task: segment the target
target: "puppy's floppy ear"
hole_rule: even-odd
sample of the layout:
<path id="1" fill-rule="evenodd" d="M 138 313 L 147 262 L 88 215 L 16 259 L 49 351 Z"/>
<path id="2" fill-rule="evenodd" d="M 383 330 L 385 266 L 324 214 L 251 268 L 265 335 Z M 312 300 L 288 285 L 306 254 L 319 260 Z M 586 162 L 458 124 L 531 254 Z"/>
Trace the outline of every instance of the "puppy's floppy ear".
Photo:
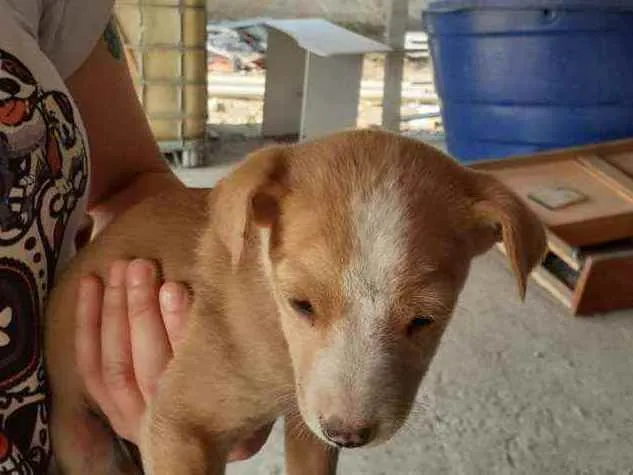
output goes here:
<path id="1" fill-rule="evenodd" d="M 523 301 L 525 297 L 528 276 L 535 267 L 540 264 L 545 255 L 547 248 L 547 243 L 544 225 L 532 210 L 504 185 L 492 176 L 481 172 L 470 171 L 474 184 L 474 195 L 475 201 L 472 207 L 477 229 L 475 239 L 475 252 L 480 253 L 490 248 L 494 243 L 502 240 L 513 271 L 517 280 L 520 297 Z"/>
<path id="2" fill-rule="evenodd" d="M 285 193 L 284 180 L 287 169 L 287 147 L 281 146 L 273 146 L 255 152 L 249 155 L 241 165 L 218 184 L 212 210 L 213 216 L 213 224 L 221 240 L 230 252 L 233 267 L 237 266 L 241 258 L 245 241 L 251 223 L 261 227 L 273 227 L 279 216 L 279 201 Z"/>

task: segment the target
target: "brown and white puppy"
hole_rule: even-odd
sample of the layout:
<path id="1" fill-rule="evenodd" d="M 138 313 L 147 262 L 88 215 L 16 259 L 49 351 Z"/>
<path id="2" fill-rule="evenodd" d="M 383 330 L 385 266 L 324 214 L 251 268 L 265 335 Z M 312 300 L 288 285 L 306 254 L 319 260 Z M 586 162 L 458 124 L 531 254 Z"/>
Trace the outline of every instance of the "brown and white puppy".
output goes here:
<path id="1" fill-rule="evenodd" d="M 80 274 L 88 272 L 103 276 L 112 259 L 138 257 L 156 259 L 161 265 L 166 279 L 189 282 L 194 298 L 185 336 L 162 379 L 142 431 L 140 448 L 146 474 L 224 474 L 226 453 L 235 441 L 281 416 L 286 416 L 286 459 L 288 474 L 334 474 L 338 448 L 384 443 L 402 426 L 452 313 L 474 257 L 502 238 L 523 298 L 528 274 L 545 253 L 543 225 L 517 197 L 492 177 L 463 167 L 437 150 L 415 140 L 377 130 L 344 131 L 302 144 L 272 147 L 254 153 L 211 192 L 196 190 L 149 198 L 119 218 L 79 255 L 52 293 L 48 312 L 47 357 L 53 392 L 52 420 L 53 442 L 61 467 L 71 474 L 131 473 L 134 469 L 116 463 L 112 436 L 89 412 L 81 382 L 74 368 L 72 344 L 74 322 L 71 311 Z"/>

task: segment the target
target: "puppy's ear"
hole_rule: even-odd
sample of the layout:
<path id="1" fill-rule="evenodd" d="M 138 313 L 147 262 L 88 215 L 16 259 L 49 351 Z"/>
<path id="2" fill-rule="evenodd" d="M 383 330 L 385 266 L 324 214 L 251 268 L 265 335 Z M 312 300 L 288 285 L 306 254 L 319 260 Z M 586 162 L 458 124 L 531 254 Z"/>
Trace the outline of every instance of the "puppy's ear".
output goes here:
<path id="1" fill-rule="evenodd" d="M 513 271 L 517 280 L 518 288 L 521 299 L 525 299 L 527 280 L 530 273 L 542 260 L 545 256 L 547 245 L 545 230 L 544 226 L 536 214 L 511 191 L 494 177 L 484 173 L 471 171 L 474 184 L 475 201 L 472 207 L 477 228 L 474 241 L 475 253 L 481 253 L 487 250 L 497 242 L 502 240 Z"/>
<path id="2" fill-rule="evenodd" d="M 230 252 L 233 267 L 237 266 L 241 258 L 245 241 L 251 223 L 261 227 L 273 227 L 279 216 L 279 201 L 285 193 L 284 180 L 287 169 L 287 146 L 271 147 L 255 152 L 248 156 L 240 166 L 218 184 L 213 206 L 213 224 L 221 240 Z"/>

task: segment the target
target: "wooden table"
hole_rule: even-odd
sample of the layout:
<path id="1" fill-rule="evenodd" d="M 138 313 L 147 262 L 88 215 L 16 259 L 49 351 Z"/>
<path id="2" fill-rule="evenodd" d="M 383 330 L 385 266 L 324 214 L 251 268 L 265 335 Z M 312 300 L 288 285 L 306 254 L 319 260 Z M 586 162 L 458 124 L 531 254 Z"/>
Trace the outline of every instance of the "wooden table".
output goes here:
<path id="1" fill-rule="evenodd" d="M 536 212 L 547 226 L 549 253 L 542 266 L 533 273 L 535 280 L 570 309 L 573 315 L 590 315 L 633 307 L 633 139 L 629 139 L 506 159 L 473 163 L 470 167 L 492 173 L 507 185 Z M 576 190 L 585 197 L 582 201 L 552 209 L 534 200 L 535 194 L 544 189 Z"/>

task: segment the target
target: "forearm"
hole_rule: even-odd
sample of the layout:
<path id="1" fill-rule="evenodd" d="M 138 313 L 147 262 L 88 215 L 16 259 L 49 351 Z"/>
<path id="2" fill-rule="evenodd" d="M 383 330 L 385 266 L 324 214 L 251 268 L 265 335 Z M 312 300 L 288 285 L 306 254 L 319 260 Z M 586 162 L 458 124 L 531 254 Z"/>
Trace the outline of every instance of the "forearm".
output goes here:
<path id="1" fill-rule="evenodd" d="M 114 53 L 123 49 L 111 27 L 104 41 L 99 41 L 91 54 L 82 65 L 66 82 L 74 100 L 78 107 L 86 129 L 90 145 L 91 181 L 87 206 L 97 232 L 121 212 L 147 196 L 170 188 L 184 186 L 173 173 L 167 163 L 161 159 L 159 149 L 137 96 L 124 58 Z"/>

